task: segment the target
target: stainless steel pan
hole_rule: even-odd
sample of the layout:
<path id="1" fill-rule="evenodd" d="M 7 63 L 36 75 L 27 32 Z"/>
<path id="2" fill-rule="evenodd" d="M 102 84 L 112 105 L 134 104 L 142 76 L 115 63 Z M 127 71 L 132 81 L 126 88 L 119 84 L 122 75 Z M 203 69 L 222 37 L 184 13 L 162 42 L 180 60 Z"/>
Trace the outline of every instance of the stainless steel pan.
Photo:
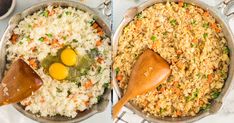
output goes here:
<path id="1" fill-rule="evenodd" d="M 67 7 L 74 7 L 87 12 L 94 14 L 96 22 L 100 25 L 108 37 L 111 37 L 110 22 L 111 21 L 107 22 L 108 18 L 109 20 L 111 15 L 109 8 L 110 8 L 110 0 L 106 0 L 105 3 L 104 3 L 97 8 L 90 8 L 82 4 L 77 2 L 65 1 L 50 1 L 41 3 L 33 6 L 25 10 L 21 13 L 19 13 L 15 15 L 10 19 L 9 24 L 1 40 L 0 45 L 0 81 L 2 78 L 4 70 L 5 72 L 6 57 L 5 46 L 5 42 L 9 40 L 12 34 L 13 29 L 18 25 L 19 21 L 20 21 L 27 16 L 32 14 L 37 11 L 46 7 L 49 5 Z M 56 123 L 61 122 L 77 122 L 88 118 L 97 113 L 104 111 L 108 104 L 110 95 L 111 89 L 107 89 L 102 97 L 103 97 L 102 101 L 95 105 L 90 109 L 80 113 L 74 118 L 70 118 L 61 116 L 47 117 L 38 117 L 30 112 L 24 110 L 24 107 L 18 103 L 13 105 L 15 108 L 23 114 L 28 117 L 34 120 L 41 122 L 52 123 L 52 122 Z"/>
<path id="2" fill-rule="evenodd" d="M 218 22 L 222 27 L 225 37 L 226 38 L 228 42 L 228 46 L 230 50 L 230 57 L 231 59 L 229 68 L 228 77 L 223 88 L 221 93 L 219 97 L 212 102 L 212 104 L 211 108 L 207 111 L 203 111 L 199 112 L 196 116 L 192 117 L 186 117 L 176 118 L 166 117 L 162 118 L 153 116 L 154 115 L 149 115 L 149 116 L 144 113 L 136 106 L 130 103 L 126 104 L 126 108 L 127 107 L 140 116 L 151 122 L 190 122 L 198 120 L 206 116 L 213 114 L 217 112 L 221 109 L 224 99 L 231 87 L 231 84 L 233 84 L 234 66 L 234 37 L 228 24 L 229 21 L 234 13 L 229 13 L 230 8 L 234 5 L 234 0 L 227 0 L 223 2 L 216 6 L 210 6 L 206 4 L 201 1 L 195 0 L 184 0 L 184 2 L 193 4 L 202 8 L 205 10 L 209 11 L 212 16 L 215 17 Z M 116 54 L 118 49 L 118 41 L 119 37 L 121 34 L 124 27 L 130 22 L 131 22 L 136 14 L 142 11 L 146 8 L 152 6 L 153 4 L 165 2 L 169 1 L 167 0 L 148 0 L 148 1 L 136 7 L 130 8 L 125 14 L 124 18 L 117 29 L 115 33 L 112 42 L 113 40 L 113 56 L 114 58 Z M 114 71 L 112 71 L 112 79 L 114 88 L 118 96 L 121 97 L 122 95 L 122 90 L 118 87 L 117 82 L 115 79 L 115 75 L 116 76 Z M 171 1 L 178 2 L 178 0 L 168 0 Z"/>

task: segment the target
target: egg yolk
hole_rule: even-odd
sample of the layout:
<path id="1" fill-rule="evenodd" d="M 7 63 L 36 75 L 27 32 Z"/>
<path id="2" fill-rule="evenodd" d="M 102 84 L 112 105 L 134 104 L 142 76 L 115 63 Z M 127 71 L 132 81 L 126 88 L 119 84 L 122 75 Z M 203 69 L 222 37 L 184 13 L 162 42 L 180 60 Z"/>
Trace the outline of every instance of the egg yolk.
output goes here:
<path id="1" fill-rule="evenodd" d="M 77 55 L 74 50 L 71 49 L 71 48 L 67 48 L 63 50 L 61 54 L 61 59 L 64 64 L 68 66 L 74 66 L 77 62 Z"/>
<path id="2" fill-rule="evenodd" d="M 68 68 L 62 64 L 60 63 L 53 63 L 49 68 L 49 73 L 51 77 L 57 80 L 62 80 L 66 78 L 68 76 L 69 72 Z"/>

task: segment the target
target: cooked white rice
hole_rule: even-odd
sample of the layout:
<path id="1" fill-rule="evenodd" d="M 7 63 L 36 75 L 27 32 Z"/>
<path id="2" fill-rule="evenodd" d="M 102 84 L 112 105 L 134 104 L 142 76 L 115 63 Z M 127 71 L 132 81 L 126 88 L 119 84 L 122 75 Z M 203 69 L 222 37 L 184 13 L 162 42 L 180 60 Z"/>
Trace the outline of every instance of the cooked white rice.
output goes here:
<path id="1" fill-rule="evenodd" d="M 28 98 L 22 101 L 21 104 L 25 106 L 25 110 L 31 111 L 32 113 L 39 114 L 42 116 L 53 116 L 58 114 L 63 116 L 74 117 L 81 111 L 83 111 L 92 107 L 92 105 L 96 104 L 104 92 L 106 86 L 109 86 L 110 79 L 111 51 L 109 44 L 110 42 L 109 38 L 99 36 L 98 30 L 93 28 L 92 24 L 94 21 L 93 16 L 89 13 L 71 7 L 65 8 L 49 6 L 45 10 L 41 10 L 23 19 L 13 31 L 16 38 L 13 38 L 7 42 L 6 50 L 7 52 L 7 60 L 8 62 L 7 67 L 9 67 L 11 63 L 19 58 L 23 59 L 28 63 L 33 58 L 39 63 L 36 67 L 32 66 L 40 76 L 44 83 L 41 88 Z M 67 80 L 59 81 L 52 78 L 44 72 L 44 68 L 39 65 L 45 57 L 50 54 L 52 55 L 56 55 L 57 51 L 65 45 L 70 45 L 80 56 L 85 55 L 93 48 L 98 48 L 99 56 L 95 58 L 102 57 L 103 61 L 102 63 L 97 63 L 97 61 L 92 65 L 92 69 L 90 69 L 86 75 L 81 76 L 77 82 L 72 82 Z M 92 83 L 92 87 L 87 89 L 84 86 L 89 79 Z M 102 39 L 102 45 L 97 47 L 95 42 Z M 57 43 L 53 44 L 52 39 L 57 39 Z M 40 37 L 46 37 L 42 41 Z M 76 84 L 80 82 L 80 86 Z"/>

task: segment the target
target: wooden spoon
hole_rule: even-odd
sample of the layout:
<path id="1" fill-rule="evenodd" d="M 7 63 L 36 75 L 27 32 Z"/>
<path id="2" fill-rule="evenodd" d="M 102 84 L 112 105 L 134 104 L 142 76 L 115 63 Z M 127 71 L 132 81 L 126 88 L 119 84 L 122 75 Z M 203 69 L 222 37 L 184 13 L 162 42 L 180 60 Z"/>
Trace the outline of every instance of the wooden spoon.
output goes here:
<path id="1" fill-rule="evenodd" d="M 170 74 L 171 72 L 170 68 L 167 62 L 155 52 L 149 49 L 148 49 L 144 51 L 142 55 L 140 55 L 138 59 L 134 65 L 132 71 L 126 92 L 122 98 L 117 102 L 113 108 L 113 118 L 116 118 L 120 110 L 124 105 L 127 102 L 132 98 L 136 97 L 135 96 L 143 94 L 153 89 L 159 85 L 160 85 L 160 83 L 166 80 Z"/>
<path id="2" fill-rule="evenodd" d="M 43 83 L 42 80 L 39 75 L 37 75 L 35 71 L 26 63 L 21 59 L 18 60 L 12 64 L 10 68 L 2 80 L 2 81 L 0 84 L 0 106 L 3 105 L 19 102 L 28 97 L 34 92 L 38 89 L 40 88 Z"/>

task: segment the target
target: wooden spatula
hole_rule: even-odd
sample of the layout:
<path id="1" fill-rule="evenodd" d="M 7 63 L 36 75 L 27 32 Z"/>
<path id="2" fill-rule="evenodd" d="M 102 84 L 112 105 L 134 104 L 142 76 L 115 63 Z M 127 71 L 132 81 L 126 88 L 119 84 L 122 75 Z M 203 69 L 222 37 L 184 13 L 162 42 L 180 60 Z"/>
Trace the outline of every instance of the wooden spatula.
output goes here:
<path id="1" fill-rule="evenodd" d="M 170 68 L 167 62 L 155 52 L 149 49 L 148 49 L 144 51 L 142 55 L 140 55 L 133 67 L 128 84 L 128 86 L 126 92 L 122 98 L 117 103 L 113 108 L 113 118 L 116 118 L 117 115 L 120 110 L 124 105 L 127 102 L 132 98 L 136 97 L 135 96 L 143 94 L 153 89 L 159 85 L 160 85 L 160 83 L 167 79 L 171 72 Z"/>
<path id="2" fill-rule="evenodd" d="M 42 80 L 39 75 L 37 75 L 35 71 L 26 63 L 21 59 L 18 60 L 12 64 L 9 70 L 6 74 L 2 80 L 2 81 L 0 84 L 0 106 L 3 105 L 19 102 L 28 97 L 34 92 L 38 89 L 40 88 L 43 83 Z"/>

